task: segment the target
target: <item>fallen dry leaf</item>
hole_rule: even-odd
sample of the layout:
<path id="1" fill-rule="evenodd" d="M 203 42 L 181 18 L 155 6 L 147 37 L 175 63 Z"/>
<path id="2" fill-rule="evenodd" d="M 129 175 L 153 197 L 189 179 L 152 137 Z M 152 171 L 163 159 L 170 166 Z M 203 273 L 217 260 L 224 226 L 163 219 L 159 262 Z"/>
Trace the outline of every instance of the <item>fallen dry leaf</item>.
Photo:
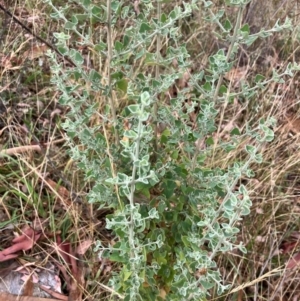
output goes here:
<path id="1" fill-rule="evenodd" d="M 28 50 L 24 52 L 23 56 L 30 60 L 32 60 L 40 57 L 44 55 L 48 48 L 48 46 L 46 45 L 41 45 L 39 46 L 34 46 L 32 47 Z"/>
<path id="2" fill-rule="evenodd" d="M 246 66 L 244 66 L 242 67 L 234 68 L 229 71 L 229 72 L 225 74 L 224 78 L 232 82 L 234 87 L 237 87 L 240 82 L 245 79 L 249 69 L 248 68 L 250 67 Z"/>
<path id="3" fill-rule="evenodd" d="M 91 239 L 86 239 L 88 240 L 81 241 L 76 250 L 76 253 L 80 255 L 84 255 L 88 249 L 89 249 L 93 242 Z"/>
<path id="4" fill-rule="evenodd" d="M 57 252 L 64 260 L 70 268 L 73 274 L 77 272 L 77 260 L 74 254 L 72 247 L 70 243 L 66 241 L 62 242 L 61 238 L 58 234 L 56 239 L 57 241 Z"/>
<path id="5" fill-rule="evenodd" d="M 66 296 L 60 293 L 54 291 L 50 289 L 43 285 L 40 285 L 38 286 L 52 296 L 56 298 L 56 301 L 58 300 L 62 300 L 66 301 L 68 300 L 68 296 Z M 44 299 L 47 300 L 49 299 Z"/>
<path id="6" fill-rule="evenodd" d="M 51 112 L 50 117 L 52 120 L 57 114 L 58 116 L 61 115 L 62 111 L 59 109 L 55 109 L 55 110 Z"/>
<path id="7" fill-rule="evenodd" d="M 289 129 L 292 133 L 296 134 L 299 134 L 300 132 L 300 119 L 298 118 L 287 118 L 287 123 L 288 121 L 287 125 L 288 131 Z"/>
<path id="8" fill-rule="evenodd" d="M 286 266 L 287 269 L 291 269 L 297 266 L 299 266 L 300 262 L 300 253 L 295 254 L 287 263 Z"/>
<path id="9" fill-rule="evenodd" d="M 10 259 L 18 257 L 18 254 L 15 254 L 20 251 L 24 251 L 28 250 L 32 248 L 35 242 L 40 238 L 41 234 L 41 232 L 36 231 L 31 228 L 28 228 L 24 230 L 23 234 L 18 237 L 14 238 L 12 241 L 13 245 L 12 246 L 7 248 L 0 252 L 0 262 L 6 261 Z"/>
<path id="10" fill-rule="evenodd" d="M 68 301 L 82 301 L 82 287 L 84 287 L 84 283 L 85 271 L 84 267 L 80 264 L 83 261 L 78 261 L 78 258 L 76 258 L 73 250 L 71 244 L 67 241 L 62 242 L 61 238 L 58 234 L 56 238 L 57 244 L 56 251 L 64 260 L 69 266 L 73 277 L 68 277 L 66 271 L 65 267 L 59 264 L 58 266 L 64 277 L 68 287 L 69 293 Z M 76 253 L 80 259 L 80 253 L 84 254 L 90 246 L 92 242 L 89 240 L 85 240 L 87 241 L 82 242 L 80 246 L 77 248 Z"/>
<path id="11" fill-rule="evenodd" d="M 296 248 L 298 248 L 300 240 L 300 233 L 298 232 L 294 232 L 290 234 L 288 238 L 288 241 L 283 242 L 280 247 L 280 253 L 283 254 L 287 254 L 291 252 L 295 251 Z M 299 266 L 300 262 L 300 252 L 298 252 L 291 257 L 286 264 L 286 268 L 289 269 L 291 269 L 297 266 Z"/>
<path id="12" fill-rule="evenodd" d="M 49 178 L 48 178 L 45 180 L 49 187 L 51 187 L 53 191 L 55 191 L 58 195 L 57 201 L 58 200 L 63 201 L 63 206 L 67 208 L 64 209 L 68 210 L 68 207 L 71 206 L 72 202 L 71 201 L 70 194 L 69 190 L 62 186 L 57 183 Z"/>
<path id="13" fill-rule="evenodd" d="M 33 296 L 34 287 L 33 280 L 33 275 L 27 275 L 27 277 L 21 279 L 26 283 L 24 283 L 24 287 L 23 294 L 26 296 Z"/>
<path id="14" fill-rule="evenodd" d="M 77 267 L 76 272 L 73 272 L 73 276 L 71 280 L 71 283 L 69 291 L 69 296 L 68 301 L 81 301 L 82 299 L 83 290 L 85 282 L 85 274 L 86 270 L 84 267 L 82 258 L 79 255 L 79 259 Z"/>
<path id="15" fill-rule="evenodd" d="M 284 242 L 280 247 L 280 249 L 282 254 L 286 254 L 290 252 L 295 249 L 298 244 L 298 242 L 296 241 L 292 241 L 294 242 Z"/>

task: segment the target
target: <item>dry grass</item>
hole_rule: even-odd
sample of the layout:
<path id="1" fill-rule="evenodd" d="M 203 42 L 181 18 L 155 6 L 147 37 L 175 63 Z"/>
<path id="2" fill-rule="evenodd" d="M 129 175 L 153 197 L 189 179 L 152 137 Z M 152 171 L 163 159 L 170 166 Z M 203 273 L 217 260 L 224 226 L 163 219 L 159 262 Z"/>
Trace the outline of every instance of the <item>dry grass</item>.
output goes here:
<path id="1" fill-rule="evenodd" d="M 1 249 L 9 246 L 14 231 L 20 231 L 24 224 L 33 223 L 42 224 L 42 230 L 45 240 L 29 255 L 37 260 L 37 265 L 45 264 L 45 258 L 52 258 L 58 235 L 75 246 L 79 246 L 90 240 L 111 241 L 112 237 L 105 228 L 103 219 L 109 210 L 98 210 L 96 205 L 87 204 L 85 196 L 92 183 L 83 183 L 83 176 L 66 154 L 67 150 L 63 145 L 64 134 L 60 126 L 66 110 L 57 104 L 57 96 L 49 82 L 50 74 L 47 60 L 43 52 L 45 48 L 0 11 L 2 42 L 0 48 L 0 215 Z M 264 163 L 253 167 L 256 177 L 246 182 L 251 192 L 253 204 L 251 215 L 242 221 L 240 240 L 244 241 L 249 253 L 245 255 L 234 253 L 219 256 L 218 260 L 225 282 L 233 283 L 233 289 L 225 296 L 219 297 L 213 293 L 211 300 L 261 301 L 266 300 L 300 300 L 299 274 L 297 267 L 288 271 L 285 267 L 289 259 L 297 250 L 282 254 L 282 250 L 299 236 L 300 192 L 299 156 L 300 132 L 298 89 L 299 78 L 297 73 L 293 78 L 287 78 L 285 84 L 271 84 L 260 95 L 245 106 L 238 101 L 222 107 L 219 122 L 219 134 L 225 134 L 224 129 L 231 124 L 237 125 L 242 129 L 247 121 L 255 125 L 260 117 L 276 117 L 275 140 L 262 148 Z M 268 75 L 272 67 L 284 68 L 289 61 L 297 61 L 299 56 L 297 4 L 293 1 L 275 1 L 277 9 L 269 10 L 273 21 L 291 14 L 290 7 L 297 8 L 293 12 L 294 32 L 272 37 L 268 41 L 268 45 L 258 42 L 255 46 L 257 51 L 246 49 L 241 53 L 236 72 L 242 72 L 246 62 L 247 71 L 244 76 L 250 81 L 256 72 Z M 206 65 L 208 54 L 222 45 L 209 34 L 214 30 L 213 25 L 203 25 L 200 11 L 194 17 L 181 24 L 192 55 L 194 68 Z M 53 32 L 59 30 L 59 25 L 50 20 L 45 5 L 38 1 L 20 1 L 5 3 L 6 7 L 38 34 L 51 41 Z M 89 275 L 83 290 L 87 300 L 103 300 L 112 294 L 105 285 L 111 270 L 118 268 L 101 260 L 90 250 L 81 258 Z M 235 157 L 242 156 L 238 148 L 236 152 L 213 162 L 225 166 Z M 35 148 L 4 157 L 2 149 L 14 150 L 19 147 Z M 255 6 L 251 6 L 247 16 L 249 22 L 255 22 L 256 26 L 262 25 L 255 18 Z M 100 71 L 106 72 L 105 62 L 98 62 Z M 227 78 L 234 86 L 238 84 L 234 76 Z M 103 101 L 100 96 L 96 101 L 101 105 Z M 8 220 L 14 226 L 6 228 Z M 102 29 L 94 27 L 95 31 Z"/>

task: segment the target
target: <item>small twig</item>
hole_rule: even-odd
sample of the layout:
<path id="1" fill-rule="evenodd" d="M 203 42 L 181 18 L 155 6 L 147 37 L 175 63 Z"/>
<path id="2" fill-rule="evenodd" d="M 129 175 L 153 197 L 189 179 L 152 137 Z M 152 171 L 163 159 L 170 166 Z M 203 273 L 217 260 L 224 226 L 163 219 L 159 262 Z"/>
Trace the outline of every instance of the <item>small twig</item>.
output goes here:
<path id="1" fill-rule="evenodd" d="M 42 149 L 41 145 L 25 145 L 27 146 L 12 147 L 14 148 L 5 149 L 1 151 L 0 152 L 0 158 L 5 156 L 9 156 L 18 154 L 30 151 L 38 151 L 38 152 L 42 151 Z M 54 141 L 43 144 L 43 145 L 48 146 L 52 144 L 63 142 L 66 139 L 61 139 Z"/>
<path id="2" fill-rule="evenodd" d="M 154 153 L 154 161 L 156 160 L 156 156 L 158 149 L 157 143 L 158 135 L 158 97 L 154 103 L 153 109 L 153 113 L 154 137 L 153 143 Z M 155 67 L 155 79 L 159 81 L 159 65 L 160 61 L 161 41 L 161 37 L 159 32 L 157 33 L 156 42 L 156 55 L 157 63 Z M 161 1 L 159 0 L 157 2 L 157 18 L 160 22 L 161 18 Z"/>
<path id="3" fill-rule="evenodd" d="M 17 18 L 8 10 L 3 6 L 0 3 L 0 8 L 5 14 L 9 16 L 18 24 L 34 37 L 38 40 L 46 45 L 60 56 L 64 58 L 66 60 L 74 67 L 76 67 L 76 64 L 69 58 L 63 55 L 59 52 L 57 48 L 47 41 L 40 36 L 36 34 L 27 26 L 23 23 Z"/>
<path id="4" fill-rule="evenodd" d="M 119 136 L 117 126 L 117 118 L 115 106 L 112 95 L 111 90 L 112 81 L 111 76 L 111 69 L 112 49 L 112 35 L 111 16 L 112 12 L 111 7 L 111 0 L 107 0 L 107 44 L 108 50 L 107 54 L 108 66 L 108 76 L 107 74 L 108 79 L 109 95 L 108 93 L 109 102 L 114 124 L 115 136 L 115 142 L 118 147 L 119 144 Z"/>
<path id="5" fill-rule="evenodd" d="M 21 146 L 8 149 L 2 150 L 0 153 L 0 157 L 4 157 L 6 155 L 14 155 L 30 151 L 41 151 L 41 147 L 38 145 L 28 145 L 26 146 Z"/>

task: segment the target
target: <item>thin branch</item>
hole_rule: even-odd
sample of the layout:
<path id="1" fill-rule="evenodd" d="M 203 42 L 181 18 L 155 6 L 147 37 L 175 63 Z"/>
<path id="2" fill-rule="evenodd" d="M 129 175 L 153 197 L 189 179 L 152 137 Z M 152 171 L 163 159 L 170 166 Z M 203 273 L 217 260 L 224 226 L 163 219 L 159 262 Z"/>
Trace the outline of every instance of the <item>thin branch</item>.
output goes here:
<path id="1" fill-rule="evenodd" d="M 107 55 L 108 65 L 108 75 L 107 73 L 108 81 L 108 86 L 109 92 L 107 97 L 108 97 L 109 102 L 112 115 L 113 119 L 115 134 L 115 141 L 116 145 L 119 145 L 119 136 L 117 128 L 117 118 L 115 106 L 112 95 L 111 90 L 112 83 L 111 76 L 111 69 L 112 49 L 112 35 L 111 16 L 112 12 L 111 7 L 111 0 L 107 0 L 107 41 L 108 51 Z"/>
<path id="2" fill-rule="evenodd" d="M 46 45 L 56 53 L 60 56 L 62 57 L 69 62 L 72 66 L 76 67 L 76 64 L 69 58 L 63 55 L 59 52 L 57 48 L 47 41 L 38 35 L 36 34 L 28 27 L 23 23 L 16 18 L 12 13 L 3 6 L 0 3 L 0 9 L 6 14 L 12 18 L 14 22 L 15 22 L 18 24 L 29 33 L 38 40 Z"/>
<path id="3" fill-rule="evenodd" d="M 158 97 L 157 99 L 154 103 L 153 110 L 153 115 L 154 135 L 154 139 L 153 143 L 154 153 L 154 158 L 156 158 L 156 154 L 158 150 L 157 142 L 158 134 Z M 161 37 L 159 31 L 157 34 L 156 42 L 157 40 L 156 47 L 156 55 L 157 63 L 155 67 L 155 79 L 158 80 L 159 78 L 159 71 L 160 73 L 159 66 L 159 62 L 161 46 Z M 160 22 L 161 18 L 161 4 L 160 0 L 157 0 L 157 18 Z"/>

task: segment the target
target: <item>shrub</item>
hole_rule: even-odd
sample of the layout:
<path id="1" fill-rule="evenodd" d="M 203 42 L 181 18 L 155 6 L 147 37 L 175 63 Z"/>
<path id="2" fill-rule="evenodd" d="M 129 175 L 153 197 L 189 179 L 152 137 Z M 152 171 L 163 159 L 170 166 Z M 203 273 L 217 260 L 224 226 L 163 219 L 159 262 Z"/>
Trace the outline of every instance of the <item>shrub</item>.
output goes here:
<path id="1" fill-rule="evenodd" d="M 259 147 L 273 138 L 274 119 L 262 120 L 252 129 L 250 125 L 242 132 L 237 128 L 232 129 L 228 139 L 220 136 L 220 128 L 215 124 L 220 116 L 219 109 L 231 103 L 235 97 L 243 98 L 246 104 L 270 81 L 283 81 L 282 76 L 289 75 L 297 67 L 290 65 L 282 75 L 275 72 L 269 80 L 258 74 L 253 84 L 242 80 L 237 88 L 223 78 L 234 66 L 234 61 L 241 43 L 250 45 L 258 38 L 264 38 L 280 30 L 292 28 L 288 19 L 281 25 L 277 22 L 273 28 L 251 35 L 248 24 L 241 24 L 242 13 L 248 0 L 229 0 L 225 3 L 236 8 L 236 21 L 233 26 L 222 10 L 216 10 L 211 1 L 190 1 L 180 6 L 145 0 L 132 2 L 108 0 L 106 4 L 94 4 L 89 0 L 76 0 L 78 12 L 70 14 L 71 2 L 64 7 L 57 8 L 50 0 L 43 0 L 53 8 L 51 17 L 64 22 L 64 31 L 54 34 L 60 54 L 71 58 L 77 67 L 63 67 L 55 53 L 48 52 L 52 62 L 52 83 L 61 93 L 59 102 L 71 108 L 63 125 L 68 135 L 71 156 L 85 172 L 86 179 L 94 184 L 88 196 L 89 202 L 113 209 L 113 213 L 106 217 L 106 227 L 115 234 L 115 244 L 106 245 L 98 240 L 95 250 L 101 256 L 121 264 L 110 281 L 110 286 L 127 300 L 201 300 L 206 298 L 211 288 L 215 286 L 219 294 L 223 293 L 229 286 L 222 283 L 221 275 L 214 259 L 217 254 L 235 249 L 246 252 L 245 247 L 237 239 L 238 230 L 237 223 L 250 212 L 251 203 L 245 186 L 238 182 L 241 177 L 250 177 L 254 174 L 249 167 L 252 162 L 262 162 Z M 181 21 L 200 11 L 206 21 L 216 25 L 217 30 L 214 34 L 229 46 L 209 56 L 206 68 L 190 73 L 192 61 L 181 33 Z M 226 167 L 213 163 L 220 156 L 232 157 Z M 88 49 L 92 59 L 88 62 L 79 49 Z M 243 144 L 245 148 L 240 157 L 235 156 L 235 150 Z M 174 94 L 171 90 L 177 82 L 179 87 Z"/>

